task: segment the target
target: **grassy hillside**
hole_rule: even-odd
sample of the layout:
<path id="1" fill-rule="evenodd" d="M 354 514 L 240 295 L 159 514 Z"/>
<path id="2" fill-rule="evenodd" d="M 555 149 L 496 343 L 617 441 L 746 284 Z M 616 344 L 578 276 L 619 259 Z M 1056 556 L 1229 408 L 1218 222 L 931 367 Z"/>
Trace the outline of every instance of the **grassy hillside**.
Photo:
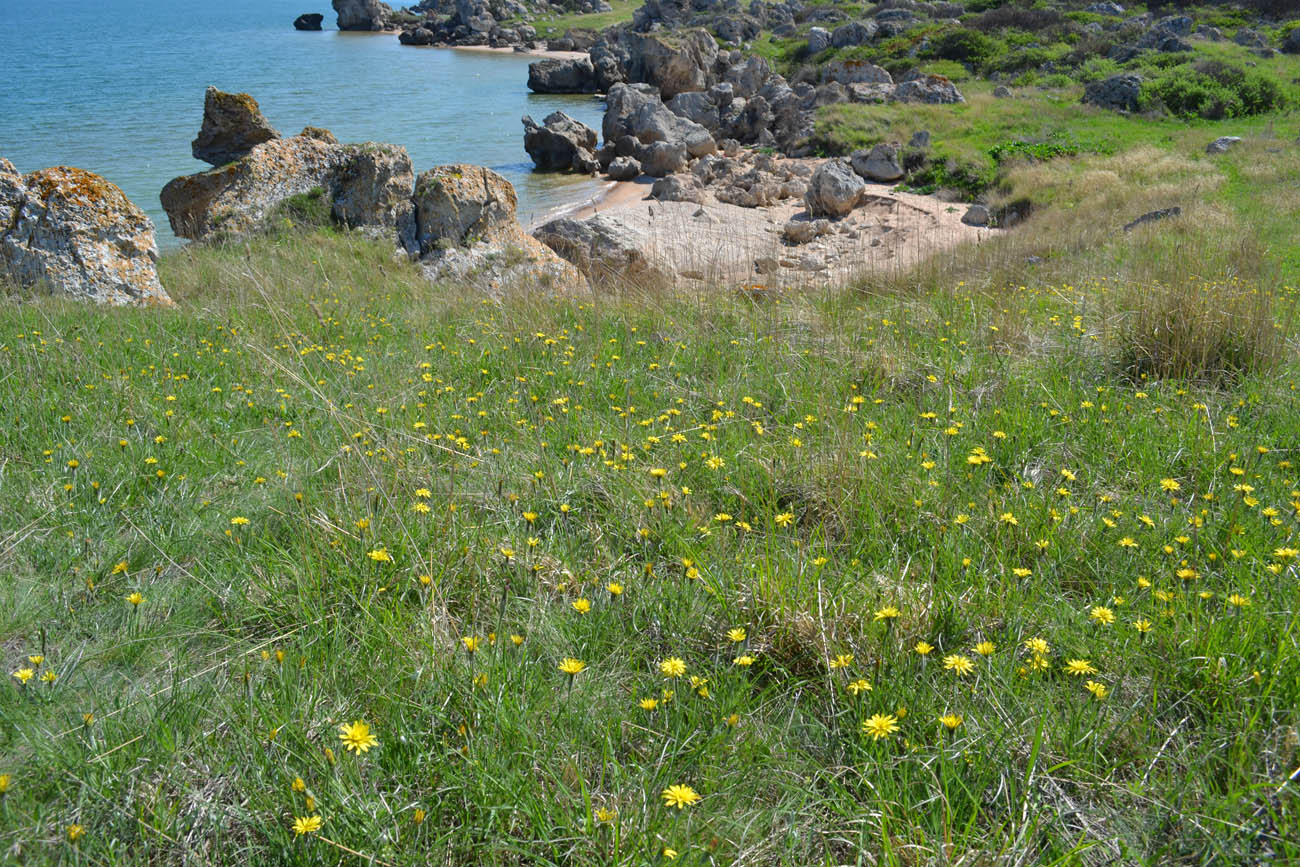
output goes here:
<path id="1" fill-rule="evenodd" d="M 1293 288 L 1201 281 L 1168 293 L 1201 312 L 1175 341 L 1143 319 L 1138 286 L 1088 282 L 796 296 L 481 298 L 430 286 L 372 242 L 328 232 L 177 253 L 163 262 L 176 311 L 96 311 L 47 301 L 0 307 L 3 405 L 0 626 L 10 684 L 0 692 L 0 772 L 6 774 L 0 842 L 32 863 L 54 862 L 537 863 L 972 863 L 1007 854 L 1031 863 L 1296 858 L 1296 659 L 1297 403 Z M 378 744 L 349 753 L 339 730 L 362 720 Z M 672 786 L 690 786 L 700 803 L 666 806 Z"/>

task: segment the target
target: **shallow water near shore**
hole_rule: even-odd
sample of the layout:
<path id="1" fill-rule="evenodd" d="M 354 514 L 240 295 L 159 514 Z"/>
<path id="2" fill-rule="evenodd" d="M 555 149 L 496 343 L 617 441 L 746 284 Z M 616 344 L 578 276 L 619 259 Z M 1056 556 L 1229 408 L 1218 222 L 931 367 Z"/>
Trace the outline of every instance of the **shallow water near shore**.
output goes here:
<path id="1" fill-rule="evenodd" d="M 205 87 L 250 92 L 281 135 L 293 135 L 306 125 L 329 127 L 341 141 L 384 141 L 406 146 L 417 173 L 440 163 L 465 162 L 493 167 L 516 186 L 522 223 L 596 196 L 603 186 L 593 179 L 535 171 L 523 147 L 522 114 L 540 118 L 559 108 L 598 129 L 604 105 L 595 97 L 530 94 L 526 86 L 528 63 L 537 58 L 520 55 L 400 46 L 395 35 L 295 31 L 291 25 L 298 13 L 324 12 L 326 28 L 335 22 L 328 0 L 230 0 L 217 4 L 177 3 L 172 0 L 68 0 L 35 6 L 0 0 L 0 54 L 6 68 L 6 86 L 0 89 L 0 154 L 24 172 L 55 165 L 72 165 L 104 175 L 154 218 L 162 248 L 178 245 L 159 203 L 159 192 L 170 179 L 209 167 L 191 157 L 189 145 L 200 127 Z"/>

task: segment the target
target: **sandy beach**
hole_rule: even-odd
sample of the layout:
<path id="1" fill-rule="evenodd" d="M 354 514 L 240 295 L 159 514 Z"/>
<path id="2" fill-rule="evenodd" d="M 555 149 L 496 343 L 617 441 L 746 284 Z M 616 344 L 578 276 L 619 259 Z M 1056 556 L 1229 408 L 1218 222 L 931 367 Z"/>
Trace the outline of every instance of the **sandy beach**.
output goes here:
<path id="1" fill-rule="evenodd" d="M 484 53 L 509 54 L 519 54 L 541 58 L 566 60 L 567 59 L 579 59 L 588 57 L 588 52 L 537 50 L 530 49 L 518 51 L 511 47 L 496 47 L 481 45 L 479 46 L 428 46 L 432 47 L 445 47 L 461 51 Z"/>

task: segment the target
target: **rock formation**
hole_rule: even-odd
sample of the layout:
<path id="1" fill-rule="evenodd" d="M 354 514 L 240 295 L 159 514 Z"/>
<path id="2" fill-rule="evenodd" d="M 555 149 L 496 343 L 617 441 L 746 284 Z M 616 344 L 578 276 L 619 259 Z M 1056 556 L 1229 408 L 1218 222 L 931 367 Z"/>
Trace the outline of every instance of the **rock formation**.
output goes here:
<path id="1" fill-rule="evenodd" d="M 264 117 L 255 99 L 245 93 L 226 93 L 210 85 L 206 90 L 203 122 L 198 136 L 191 144 L 193 157 L 218 167 L 248 154 L 257 145 L 280 136 Z"/>
<path id="2" fill-rule="evenodd" d="M 589 58 L 577 58 L 575 59 L 547 59 L 532 63 L 529 67 L 528 88 L 537 93 L 595 93 L 600 89 L 597 84 L 595 68 Z"/>
<path id="3" fill-rule="evenodd" d="M 814 172 L 808 186 L 805 198 L 808 211 L 814 217 L 838 218 L 848 214 L 858 204 L 865 189 L 865 184 L 845 160 L 828 160 Z"/>
<path id="4" fill-rule="evenodd" d="M 381 31 L 390 29 L 390 20 L 393 14 L 392 8 L 380 0 L 332 0 L 332 5 L 337 15 L 337 25 L 339 30 L 348 31 Z"/>
<path id="5" fill-rule="evenodd" d="M 294 25 L 295 29 L 301 31 L 321 31 L 324 16 L 319 13 L 305 13 L 295 18 Z"/>
<path id="6" fill-rule="evenodd" d="M 1089 83 L 1085 88 L 1083 102 L 1107 109 L 1121 111 L 1137 111 L 1139 107 L 1143 77 L 1134 71 L 1111 76 L 1105 79 Z"/>
<path id="7" fill-rule="evenodd" d="M 594 155 L 597 139 L 596 132 L 563 112 L 557 111 L 546 117 L 542 125 L 538 125 L 530 116 L 523 116 L 525 148 L 538 169 L 569 171 L 591 174 L 601 169 Z"/>
<path id="8" fill-rule="evenodd" d="M 521 228 L 516 218 L 517 200 L 513 186 L 496 172 L 474 165 L 444 165 L 420 174 L 414 189 L 418 251 L 425 263 L 426 274 L 433 280 L 450 278 L 477 283 L 485 288 L 500 288 L 507 285 L 524 285 L 570 291 L 587 287 L 587 281 L 575 268 Z"/>
<path id="9" fill-rule="evenodd" d="M 12 164 L 0 157 L 0 272 L 22 286 L 47 285 L 59 294 L 109 304 L 171 304 L 171 300 L 159 282 L 156 269 L 157 250 L 153 224 L 142 210 L 129 201 L 119 188 L 99 176 L 77 168 L 55 167 L 20 176 Z"/>

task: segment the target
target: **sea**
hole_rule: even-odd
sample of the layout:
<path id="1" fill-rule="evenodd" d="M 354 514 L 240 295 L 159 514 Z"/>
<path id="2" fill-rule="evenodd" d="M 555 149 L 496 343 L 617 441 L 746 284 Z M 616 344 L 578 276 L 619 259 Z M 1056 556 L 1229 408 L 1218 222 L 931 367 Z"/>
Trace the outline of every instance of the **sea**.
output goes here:
<path id="1" fill-rule="evenodd" d="M 201 125 L 205 88 L 252 93 L 270 122 L 284 136 L 308 126 L 327 127 L 343 142 L 378 141 L 405 146 L 417 173 L 440 164 L 462 162 L 488 166 L 504 175 L 517 188 L 520 221 L 527 224 L 598 195 L 602 185 L 589 177 L 535 171 L 523 147 L 522 114 L 540 118 L 558 109 L 598 129 L 604 106 L 598 97 L 532 94 L 526 87 L 528 64 L 538 58 L 519 54 L 401 46 L 395 34 L 339 33 L 328 0 L 50 0 L 40 3 L 0 0 L 0 71 L 0 154 L 23 172 L 64 164 L 93 171 L 117 185 L 155 220 L 160 248 L 178 245 L 159 202 L 160 189 L 172 178 L 210 167 L 192 158 L 190 144 Z M 292 20 L 306 11 L 324 13 L 326 31 L 296 32 Z"/>

